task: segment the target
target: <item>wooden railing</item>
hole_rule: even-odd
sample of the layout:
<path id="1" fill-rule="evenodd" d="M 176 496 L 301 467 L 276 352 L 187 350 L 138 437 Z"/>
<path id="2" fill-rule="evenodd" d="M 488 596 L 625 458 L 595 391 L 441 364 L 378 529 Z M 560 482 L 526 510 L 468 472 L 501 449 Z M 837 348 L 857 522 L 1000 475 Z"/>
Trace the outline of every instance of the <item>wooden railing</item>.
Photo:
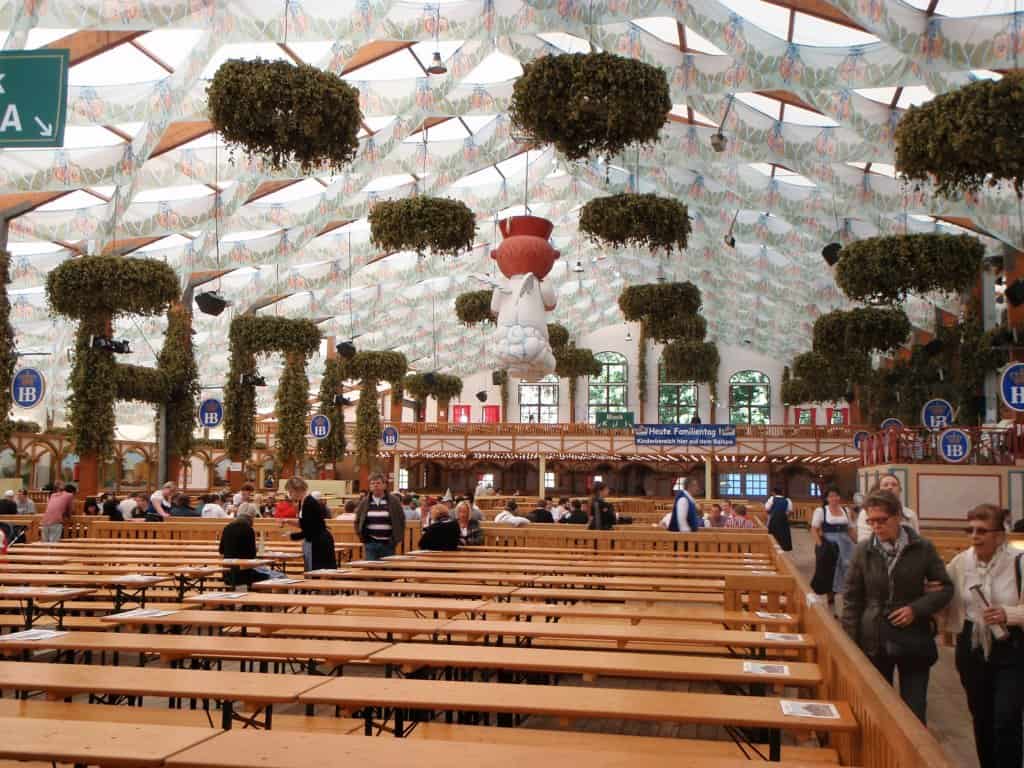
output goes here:
<path id="1" fill-rule="evenodd" d="M 939 451 L 939 433 L 920 428 L 902 428 L 875 432 L 861 442 L 861 465 L 866 466 L 897 463 L 947 463 Z M 968 433 L 971 443 L 969 454 L 961 463 L 979 465 L 1012 465 L 1020 458 L 1024 458 L 1024 425 L 1015 425 L 1007 428 L 987 427 L 965 427 L 951 425 Z"/>
<path id="2" fill-rule="evenodd" d="M 613 435 L 632 436 L 632 430 L 599 428 L 589 423 L 569 423 L 547 424 L 508 422 L 473 423 L 433 422 L 384 422 L 383 426 L 392 426 L 404 433 L 426 435 L 455 434 L 486 435 Z M 813 426 L 809 425 L 736 425 L 737 438 L 774 438 L 795 439 L 852 438 L 856 432 L 869 428 L 860 425 Z"/>

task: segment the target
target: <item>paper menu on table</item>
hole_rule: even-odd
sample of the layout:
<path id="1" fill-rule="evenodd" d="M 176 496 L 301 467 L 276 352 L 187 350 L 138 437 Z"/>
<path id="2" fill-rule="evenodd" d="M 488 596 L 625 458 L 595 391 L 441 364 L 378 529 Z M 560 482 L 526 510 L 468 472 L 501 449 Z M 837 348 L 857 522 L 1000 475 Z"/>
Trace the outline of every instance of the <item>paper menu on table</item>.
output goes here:
<path id="1" fill-rule="evenodd" d="M 67 634 L 67 632 L 42 629 L 29 629 L 0 636 L 0 642 L 11 641 L 39 641 L 52 639 Z"/>
<path id="2" fill-rule="evenodd" d="M 790 633 L 764 632 L 764 639 L 767 641 L 782 642 L 801 642 L 805 639 L 802 634 Z"/>
<path id="3" fill-rule="evenodd" d="M 763 611 L 758 611 L 754 614 L 759 618 L 764 619 L 788 621 L 792 621 L 792 615 L 785 613 L 775 613 Z"/>
<path id="4" fill-rule="evenodd" d="M 155 618 L 169 616 L 178 612 L 171 610 L 147 609 L 134 609 L 113 615 L 118 618 Z"/>
<path id="5" fill-rule="evenodd" d="M 772 675 L 789 676 L 790 672 L 787 664 L 765 662 L 743 662 L 743 672 L 749 674 Z"/>
<path id="6" fill-rule="evenodd" d="M 302 579 L 286 578 L 282 578 L 280 579 L 271 579 L 265 580 L 258 583 L 265 585 L 282 585 L 298 583 Z"/>
<path id="7" fill-rule="evenodd" d="M 838 710 L 833 704 L 818 702 L 808 702 L 792 700 L 781 700 L 780 704 L 783 714 L 789 716 L 806 717 L 822 719 L 839 719 L 840 717 Z"/>

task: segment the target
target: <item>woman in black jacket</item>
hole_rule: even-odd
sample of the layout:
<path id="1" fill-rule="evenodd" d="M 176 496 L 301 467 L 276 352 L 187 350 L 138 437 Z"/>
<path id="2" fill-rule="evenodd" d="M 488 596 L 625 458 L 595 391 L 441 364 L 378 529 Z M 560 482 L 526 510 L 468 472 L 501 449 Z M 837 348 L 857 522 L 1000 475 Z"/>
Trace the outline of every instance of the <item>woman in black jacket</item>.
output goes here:
<path id="1" fill-rule="evenodd" d="M 323 514 L 323 505 L 308 492 L 308 485 L 303 478 L 296 476 L 287 481 L 285 490 L 299 511 L 297 524 L 300 530 L 291 534 L 292 540 L 303 540 L 304 570 L 310 571 L 337 567 L 333 537 L 326 525 Z M 294 520 L 283 520 L 281 525 L 297 525 Z"/>
<path id="2" fill-rule="evenodd" d="M 607 489 L 603 482 L 599 481 L 593 484 L 593 496 L 591 500 L 591 513 L 588 528 L 594 530 L 613 530 L 616 519 L 614 510 L 611 504 L 605 500 Z"/>

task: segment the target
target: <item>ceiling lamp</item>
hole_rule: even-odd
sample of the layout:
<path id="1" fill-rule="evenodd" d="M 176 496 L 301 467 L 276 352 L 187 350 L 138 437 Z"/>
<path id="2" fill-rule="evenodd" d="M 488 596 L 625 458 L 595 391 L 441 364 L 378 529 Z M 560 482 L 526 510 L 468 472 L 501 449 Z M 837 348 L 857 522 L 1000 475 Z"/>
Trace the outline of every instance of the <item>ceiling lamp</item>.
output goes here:
<path id="1" fill-rule="evenodd" d="M 839 242 L 830 242 L 822 250 L 822 257 L 829 266 L 835 266 L 839 260 L 839 256 L 842 246 Z"/>
<path id="2" fill-rule="evenodd" d="M 739 210 L 737 210 L 731 222 L 728 230 L 723 239 L 724 243 L 730 248 L 735 248 L 736 242 L 735 238 L 733 235 L 734 226 L 738 216 Z"/>
<path id="3" fill-rule="evenodd" d="M 584 272 L 584 268 L 580 260 L 578 258 L 571 270 L 575 273 L 580 273 Z"/>
<path id="4" fill-rule="evenodd" d="M 712 147 L 715 152 L 720 153 L 725 151 L 728 145 L 728 140 L 722 131 L 733 102 L 734 96 L 730 95 L 727 102 L 727 106 L 717 131 L 711 136 L 710 141 Z"/>
<path id="5" fill-rule="evenodd" d="M 213 316 L 219 316 L 229 304 L 217 291 L 209 291 L 200 293 L 195 296 L 195 302 L 202 313 Z"/>
<path id="6" fill-rule="evenodd" d="M 478 401 L 482 403 L 486 402 L 488 398 L 487 392 L 483 390 L 477 392 L 475 396 Z"/>
<path id="7" fill-rule="evenodd" d="M 356 347 L 352 341 L 344 341 L 336 344 L 336 351 L 339 357 L 346 359 L 352 359 L 356 353 Z"/>
<path id="8" fill-rule="evenodd" d="M 1024 303 L 1024 281 L 1017 279 L 1006 288 L 1005 293 L 1006 299 L 1012 307 L 1017 307 Z"/>
<path id="9" fill-rule="evenodd" d="M 630 342 L 633 340 L 630 328 L 629 328 L 627 324 L 626 331 L 625 340 L 626 342 Z"/>
<path id="10" fill-rule="evenodd" d="M 438 4 L 435 14 L 434 35 L 435 46 L 430 65 L 425 71 L 431 75 L 442 75 L 446 74 L 448 70 L 444 64 L 439 50 L 438 41 L 439 28 L 440 4 Z"/>

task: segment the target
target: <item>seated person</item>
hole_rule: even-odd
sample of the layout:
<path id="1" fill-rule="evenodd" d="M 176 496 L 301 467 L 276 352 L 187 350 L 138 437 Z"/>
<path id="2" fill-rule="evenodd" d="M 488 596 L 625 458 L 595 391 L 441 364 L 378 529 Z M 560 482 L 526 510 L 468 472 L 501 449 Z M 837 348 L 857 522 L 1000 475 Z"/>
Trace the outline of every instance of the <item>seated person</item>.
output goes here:
<path id="1" fill-rule="evenodd" d="M 536 508 L 529 513 L 528 517 L 532 523 L 554 523 L 555 521 L 544 500 L 539 500 Z"/>
<path id="2" fill-rule="evenodd" d="M 191 500 L 188 495 L 179 493 L 173 497 L 170 513 L 171 517 L 198 517 L 199 513 L 191 507 Z"/>
<path id="3" fill-rule="evenodd" d="M 272 493 L 264 497 L 259 507 L 260 515 L 262 517 L 273 517 L 278 500 L 276 494 Z"/>
<path id="4" fill-rule="evenodd" d="M 577 524 L 587 524 L 589 520 L 589 516 L 588 511 L 583 509 L 583 502 L 579 499 L 573 499 L 566 514 L 563 515 L 559 521 L 560 523 Z"/>
<path id="5" fill-rule="evenodd" d="M 438 503 L 431 508 L 431 525 L 422 534 L 417 547 L 422 550 L 447 551 L 458 550 L 460 537 L 459 523 L 450 517 L 447 505 Z"/>
<path id="6" fill-rule="evenodd" d="M 746 506 L 742 504 L 736 504 L 734 508 L 734 514 L 726 520 L 723 527 L 730 528 L 752 529 L 756 527 L 755 523 L 748 515 Z"/>
<path id="7" fill-rule="evenodd" d="M 460 538 L 459 542 L 460 546 L 478 546 L 484 543 L 483 531 L 478 521 L 472 517 L 472 510 L 471 503 L 467 500 L 459 503 L 456 507 L 456 519 L 458 523 L 460 534 Z"/>
<path id="8" fill-rule="evenodd" d="M 100 500 L 102 513 L 107 516 L 109 520 L 116 521 L 122 521 L 123 519 L 118 506 L 119 503 L 113 493 L 103 493 Z"/>
<path id="9" fill-rule="evenodd" d="M 258 511 L 255 505 L 250 503 L 242 503 L 235 517 L 222 531 L 219 544 L 219 553 L 223 558 L 244 559 L 255 559 L 257 555 L 257 544 L 253 523 Z M 281 578 L 283 574 L 264 566 L 251 569 L 239 569 L 233 579 L 231 570 L 224 570 L 224 583 L 230 588 L 272 578 Z"/>
<path id="10" fill-rule="evenodd" d="M 342 513 L 335 519 L 352 522 L 356 519 L 356 510 L 358 505 L 354 499 L 350 499 L 345 502 Z"/>
<path id="11" fill-rule="evenodd" d="M 495 516 L 494 522 L 498 524 L 511 525 L 517 527 L 527 525 L 531 522 L 528 518 L 517 515 L 518 506 L 516 502 L 511 500 L 506 504 L 506 508 Z"/>
<path id="12" fill-rule="evenodd" d="M 17 504 L 15 501 L 15 494 L 14 490 L 7 490 L 0 500 L 0 515 L 14 515 L 18 514 Z"/>
<path id="13" fill-rule="evenodd" d="M 204 497 L 204 504 L 201 511 L 201 517 L 206 518 L 228 518 L 227 512 L 219 502 L 220 498 L 215 495 L 208 495 Z"/>
<path id="14" fill-rule="evenodd" d="M 402 497 L 402 508 L 406 521 L 419 521 L 421 518 L 421 514 L 417 506 L 414 498 L 410 495 L 407 494 Z"/>

